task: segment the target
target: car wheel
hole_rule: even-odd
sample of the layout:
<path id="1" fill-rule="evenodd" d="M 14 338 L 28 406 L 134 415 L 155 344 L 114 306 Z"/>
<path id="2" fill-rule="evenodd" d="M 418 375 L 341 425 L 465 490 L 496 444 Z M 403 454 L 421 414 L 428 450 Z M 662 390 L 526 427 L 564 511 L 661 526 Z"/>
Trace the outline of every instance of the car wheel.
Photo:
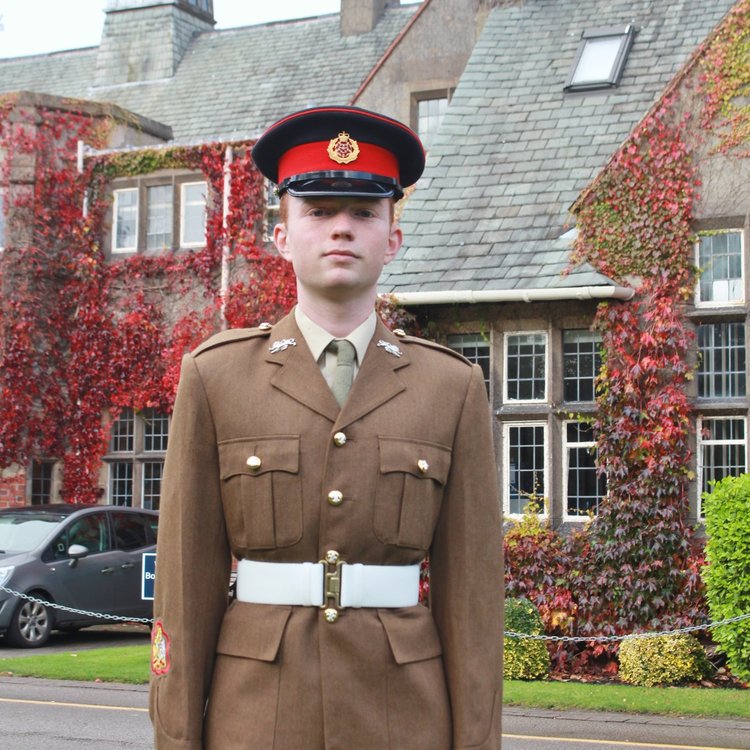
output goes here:
<path id="1" fill-rule="evenodd" d="M 21 600 L 13 615 L 11 622 L 5 636 L 6 642 L 15 647 L 28 648 L 40 647 L 46 643 L 52 629 L 52 613 L 46 605 L 36 602 Z"/>

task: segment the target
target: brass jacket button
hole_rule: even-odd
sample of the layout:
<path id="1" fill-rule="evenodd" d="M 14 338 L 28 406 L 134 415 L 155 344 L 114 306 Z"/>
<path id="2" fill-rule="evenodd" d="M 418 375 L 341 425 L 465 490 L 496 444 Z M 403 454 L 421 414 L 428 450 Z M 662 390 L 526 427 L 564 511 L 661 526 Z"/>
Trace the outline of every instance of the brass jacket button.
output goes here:
<path id="1" fill-rule="evenodd" d="M 420 459 L 417 463 L 418 468 L 421 474 L 426 474 L 429 469 L 429 465 L 428 461 L 424 459 Z"/>
<path id="2" fill-rule="evenodd" d="M 338 620 L 339 614 L 337 610 L 333 608 L 326 608 L 324 611 L 324 617 L 327 623 L 334 623 Z"/>
<path id="3" fill-rule="evenodd" d="M 347 435 L 343 432 L 336 432 L 333 437 L 333 441 L 336 446 L 340 447 L 346 444 L 347 440 Z"/>
<path id="4" fill-rule="evenodd" d="M 254 472 L 259 470 L 262 464 L 261 459 L 257 456 L 253 455 L 248 458 L 246 462 L 251 471 Z"/>
<path id="5" fill-rule="evenodd" d="M 344 498 L 343 493 L 337 490 L 332 490 L 334 491 L 329 492 L 327 497 L 329 504 L 335 507 L 340 506 L 342 503 Z"/>
<path id="6" fill-rule="evenodd" d="M 335 565 L 338 561 L 341 555 L 337 551 L 333 550 L 329 550 L 326 554 L 326 561 L 328 564 Z"/>

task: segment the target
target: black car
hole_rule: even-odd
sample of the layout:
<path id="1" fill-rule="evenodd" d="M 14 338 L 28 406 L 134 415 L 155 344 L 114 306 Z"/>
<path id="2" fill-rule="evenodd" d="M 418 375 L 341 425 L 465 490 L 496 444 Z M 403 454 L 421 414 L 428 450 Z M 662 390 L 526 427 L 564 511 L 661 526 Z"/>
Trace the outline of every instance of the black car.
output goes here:
<path id="1" fill-rule="evenodd" d="M 111 614 L 125 619 L 148 618 L 152 617 L 152 601 L 142 599 L 142 553 L 155 552 L 158 521 L 158 512 L 117 506 L 58 504 L 48 504 L 5 509 L 0 510 L 0 631 L 8 645 L 22 647 L 38 647 L 45 643 L 53 629 L 71 630 L 108 621 L 95 616 L 99 613 Z M 18 597 L 19 592 L 31 598 Z"/>

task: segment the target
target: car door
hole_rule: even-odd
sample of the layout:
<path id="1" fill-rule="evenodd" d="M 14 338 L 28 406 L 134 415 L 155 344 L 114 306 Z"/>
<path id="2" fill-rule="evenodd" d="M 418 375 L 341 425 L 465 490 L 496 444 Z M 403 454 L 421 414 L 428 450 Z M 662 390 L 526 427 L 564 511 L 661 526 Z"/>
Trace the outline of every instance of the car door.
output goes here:
<path id="1" fill-rule="evenodd" d="M 95 613 L 112 614 L 115 602 L 113 582 L 117 568 L 117 554 L 113 549 L 105 512 L 91 512 L 72 517 L 53 541 L 50 550 L 47 577 L 52 595 L 56 604 L 85 611 L 88 615 L 70 613 L 63 610 L 55 610 L 56 622 L 91 620 L 96 621 Z M 72 560 L 67 552 L 73 544 L 84 545 L 89 553 L 80 559 Z"/>
<path id="2" fill-rule="evenodd" d="M 150 617 L 152 612 L 152 602 L 142 600 L 142 560 L 144 552 L 154 552 L 156 539 L 156 516 L 143 513 L 120 511 L 113 511 L 110 515 L 114 544 L 118 552 L 119 567 L 114 579 L 116 583 L 115 590 L 115 610 L 120 616 L 143 617 Z"/>

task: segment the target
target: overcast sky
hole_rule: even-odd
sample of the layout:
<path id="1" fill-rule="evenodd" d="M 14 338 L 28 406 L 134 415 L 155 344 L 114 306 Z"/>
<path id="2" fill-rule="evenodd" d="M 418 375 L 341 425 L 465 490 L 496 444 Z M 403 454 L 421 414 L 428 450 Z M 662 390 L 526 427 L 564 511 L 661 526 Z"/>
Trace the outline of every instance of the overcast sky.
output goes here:
<path id="1" fill-rule="evenodd" d="M 0 58 L 26 55 L 98 45 L 103 25 L 105 0 L 5 0 L 0 0 Z M 299 18 L 338 12 L 340 8 L 340 0 L 214 0 L 214 12 L 217 23 L 216 28 L 229 28 L 292 18 Z M 410 3 L 420 0 L 401 0 Z"/>

